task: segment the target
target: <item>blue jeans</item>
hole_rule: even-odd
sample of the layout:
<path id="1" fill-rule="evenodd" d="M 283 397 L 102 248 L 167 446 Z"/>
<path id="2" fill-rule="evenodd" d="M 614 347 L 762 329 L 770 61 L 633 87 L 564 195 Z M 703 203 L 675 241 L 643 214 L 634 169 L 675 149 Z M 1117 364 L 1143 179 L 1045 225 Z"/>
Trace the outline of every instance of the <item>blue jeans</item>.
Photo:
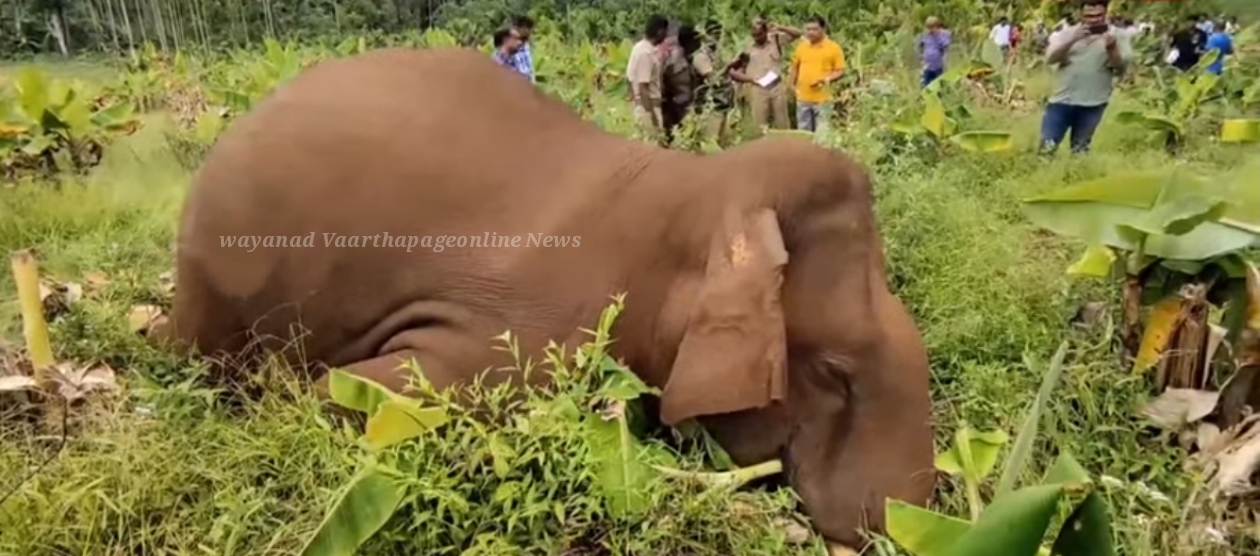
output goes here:
<path id="1" fill-rule="evenodd" d="M 1054 103 L 1049 103 L 1046 108 L 1041 127 L 1041 150 L 1043 154 L 1053 154 L 1069 130 L 1071 131 L 1071 152 L 1075 154 L 1088 152 L 1094 134 L 1104 114 L 1107 104 L 1095 106 L 1083 106 Z"/>
<path id="2" fill-rule="evenodd" d="M 817 131 L 818 123 L 821 117 L 822 103 L 815 103 L 803 102 L 797 101 L 797 129 L 813 132 Z"/>
<path id="3" fill-rule="evenodd" d="M 925 88 L 938 78 L 942 76 L 944 72 L 944 68 L 936 69 L 931 69 L 925 68 L 922 72 L 922 78 L 921 87 Z"/>

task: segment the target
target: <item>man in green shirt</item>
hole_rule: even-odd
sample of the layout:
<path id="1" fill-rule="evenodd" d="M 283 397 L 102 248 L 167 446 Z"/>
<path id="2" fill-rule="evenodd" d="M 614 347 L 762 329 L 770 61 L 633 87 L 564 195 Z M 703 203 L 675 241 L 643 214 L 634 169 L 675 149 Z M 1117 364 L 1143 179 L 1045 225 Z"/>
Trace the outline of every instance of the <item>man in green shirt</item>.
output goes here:
<path id="1" fill-rule="evenodd" d="M 1122 75 L 1126 65 L 1132 57 L 1132 47 L 1127 36 L 1117 32 L 1108 22 L 1108 0 L 1085 0 L 1081 3 L 1078 22 L 1055 32 L 1050 38 L 1047 53 L 1047 61 L 1055 70 L 1056 85 L 1047 105 L 1041 128 L 1042 153 L 1049 154 L 1055 152 L 1066 134 L 1071 130 L 1071 149 L 1074 154 L 1088 152 L 1093 135 L 1101 121 L 1113 89 L 1115 77 Z"/>

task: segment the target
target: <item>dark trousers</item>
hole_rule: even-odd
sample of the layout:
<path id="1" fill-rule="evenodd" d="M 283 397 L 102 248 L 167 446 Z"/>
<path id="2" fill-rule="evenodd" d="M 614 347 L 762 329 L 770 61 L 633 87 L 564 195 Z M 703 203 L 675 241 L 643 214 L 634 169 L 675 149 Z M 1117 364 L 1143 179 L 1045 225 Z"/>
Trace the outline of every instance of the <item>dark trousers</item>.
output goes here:
<path id="1" fill-rule="evenodd" d="M 668 144 L 672 143 L 675 130 L 685 117 L 690 104 L 681 104 L 669 101 L 662 102 L 662 124 L 666 142 Z"/>
<path id="2" fill-rule="evenodd" d="M 1041 147 L 1043 155 L 1055 152 L 1069 130 L 1071 131 L 1071 152 L 1076 153 L 1088 152 L 1094 134 L 1104 114 L 1107 105 L 1089 106 L 1082 106 L 1054 103 L 1050 103 L 1046 107 L 1041 126 Z"/>
<path id="3" fill-rule="evenodd" d="M 929 69 L 925 68 L 922 72 L 922 76 L 921 87 L 925 88 L 937 79 L 943 75 L 944 71 L 943 69 Z"/>

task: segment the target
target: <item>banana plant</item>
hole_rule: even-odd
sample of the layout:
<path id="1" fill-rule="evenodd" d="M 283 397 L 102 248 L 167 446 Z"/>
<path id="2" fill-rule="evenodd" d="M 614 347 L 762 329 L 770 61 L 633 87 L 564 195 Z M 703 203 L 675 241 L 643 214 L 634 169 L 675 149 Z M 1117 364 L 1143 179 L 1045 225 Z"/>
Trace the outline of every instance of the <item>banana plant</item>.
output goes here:
<path id="1" fill-rule="evenodd" d="M 885 519 L 888 537 L 914 556 L 973 556 L 978 555 L 1035 556 L 1114 556 L 1109 508 L 1091 477 L 1070 453 L 1062 450 L 1038 484 L 1016 488 L 1016 481 L 1028 465 L 1044 408 L 1062 375 L 1068 344 L 1064 342 L 1053 358 L 1004 466 L 992 500 L 986 505 L 981 501 L 980 486 L 996 467 L 1000 452 L 1007 442 L 1007 435 L 1001 431 L 977 432 L 964 425 L 959 428 L 949 449 L 937 456 L 936 467 L 947 474 L 961 477 L 966 489 L 971 519 L 965 520 L 892 499 L 886 500 Z M 1057 532 L 1050 547 L 1042 545 L 1061 506 L 1070 507 L 1070 515 Z"/>
<path id="2" fill-rule="evenodd" d="M 1206 71 L 1207 67 L 1216 61 L 1220 53 L 1214 50 L 1203 56 L 1197 64 L 1188 71 L 1178 74 L 1171 89 L 1162 89 L 1154 99 L 1155 110 L 1143 112 L 1135 111 L 1124 111 L 1117 114 L 1116 119 L 1121 123 L 1146 127 L 1163 135 L 1166 149 L 1171 155 L 1177 153 L 1184 143 L 1188 131 L 1188 127 L 1199 113 L 1203 104 L 1209 100 L 1209 95 L 1217 88 L 1221 76 Z"/>
<path id="3" fill-rule="evenodd" d="M 1025 213 L 1035 225 L 1084 241 L 1088 247 L 1067 272 L 1079 276 L 1118 279 L 1122 288 L 1122 359 L 1131 362 L 1132 371 L 1139 374 L 1159 364 L 1156 387 L 1203 388 L 1209 368 L 1204 354 L 1212 324 L 1208 321 L 1212 306 L 1225 308 L 1220 325 L 1231 343 L 1240 337 L 1248 307 L 1253 304 L 1247 283 L 1255 280 L 1254 271 L 1246 251 L 1260 245 L 1260 195 L 1253 176 L 1209 179 L 1180 170 L 1122 174 L 1089 181 L 1025 200 Z M 1145 326 L 1141 322 L 1142 308 L 1152 307 Z"/>
<path id="4" fill-rule="evenodd" d="M 890 125 L 892 131 L 911 137 L 927 137 L 939 148 L 943 148 L 948 144 L 952 144 L 966 151 L 988 153 L 1005 152 L 1013 149 L 1013 138 L 1009 132 L 999 131 L 966 131 L 960 132 L 958 120 L 966 115 L 965 108 L 961 107 L 951 116 L 940 96 L 938 90 L 930 87 L 921 92 L 923 103 L 922 111 L 917 114 L 913 111 L 904 113 L 901 118 Z"/>
<path id="5" fill-rule="evenodd" d="M 1247 68 L 1239 67 L 1237 73 L 1230 76 L 1230 81 L 1226 83 L 1226 99 L 1230 99 L 1239 113 L 1234 115 L 1241 115 L 1250 111 L 1254 113 L 1255 108 L 1260 107 L 1260 79 L 1255 74 L 1259 68 L 1252 66 Z M 1220 140 L 1224 143 L 1255 143 L 1260 142 L 1260 119 L 1254 118 L 1227 118 L 1222 121 L 1220 132 Z M 1248 69 L 1252 73 L 1243 73 Z"/>
<path id="6" fill-rule="evenodd" d="M 33 68 L 26 68 L 19 73 L 13 84 L 12 92 L 0 98 L 0 161 L 9 174 L 17 167 L 42 167 L 47 170 L 57 170 L 57 158 L 69 158 L 74 170 L 82 170 L 98 162 L 104 145 L 110 138 L 135 132 L 139 125 L 132 104 L 120 102 L 101 108 L 96 108 L 94 99 L 86 93 L 84 88 L 62 81 L 51 80 L 43 73 Z"/>

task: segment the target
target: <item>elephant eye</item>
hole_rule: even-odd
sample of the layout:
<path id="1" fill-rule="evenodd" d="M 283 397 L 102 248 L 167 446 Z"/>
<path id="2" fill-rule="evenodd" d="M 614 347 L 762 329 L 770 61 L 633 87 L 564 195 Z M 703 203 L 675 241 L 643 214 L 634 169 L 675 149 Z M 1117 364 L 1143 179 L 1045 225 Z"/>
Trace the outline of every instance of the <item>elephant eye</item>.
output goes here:
<path id="1" fill-rule="evenodd" d="M 819 364 L 827 373 L 843 376 L 847 376 L 852 368 L 852 362 L 849 358 L 834 354 L 824 353 L 818 357 Z"/>
<path id="2" fill-rule="evenodd" d="M 822 387 L 828 390 L 847 392 L 853 369 L 853 363 L 849 358 L 835 354 L 822 353 L 812 358 L 810 366 L 812 376 L 811 380 L 815 381 Z"/>

